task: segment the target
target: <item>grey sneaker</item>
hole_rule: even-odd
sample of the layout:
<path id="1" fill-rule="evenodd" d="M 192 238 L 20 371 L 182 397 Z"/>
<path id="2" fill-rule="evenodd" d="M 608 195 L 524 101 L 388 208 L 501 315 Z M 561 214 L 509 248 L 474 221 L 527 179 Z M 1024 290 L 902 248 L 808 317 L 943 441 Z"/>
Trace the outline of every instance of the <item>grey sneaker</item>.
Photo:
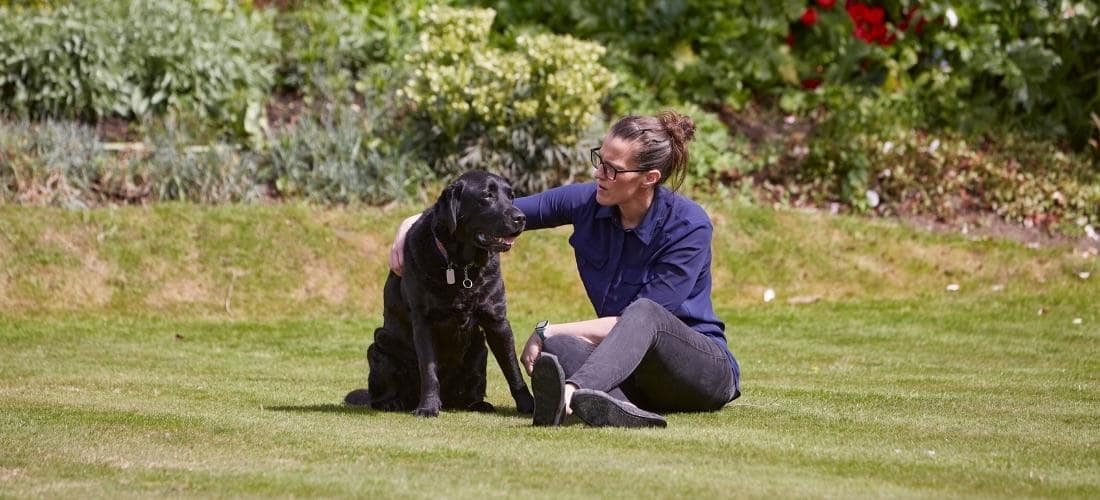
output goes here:
<path id="1" fill-rule="evenodd" d="M 553 426 L 560 425 L 564 417 L 564 382 L 565 376 L 556 356 L 548 353 L 541 353 L 534 363 L 531 378 L 531 386 L 534 400 L 533 425 L 538 426 Z"/>
<path id="2" fill-rule="evenodd" d="M 587 389 L 578 389 L 573 395 L 571 403 L 573 414 L 577 416 L 588 425 L 599 427 L 607 426 L 612 427 L 666 427 L 668 422 L 660 415 L 643 410 L 628 402 L 615 399 L 605 392 Z"/>

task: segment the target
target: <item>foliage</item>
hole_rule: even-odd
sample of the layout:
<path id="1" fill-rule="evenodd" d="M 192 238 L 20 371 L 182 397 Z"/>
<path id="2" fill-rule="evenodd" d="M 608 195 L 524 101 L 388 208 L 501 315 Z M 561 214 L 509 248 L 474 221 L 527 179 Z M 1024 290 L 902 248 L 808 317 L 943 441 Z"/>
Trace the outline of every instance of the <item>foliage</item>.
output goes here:
<path id="1" fill-rule="evenodd" d="M 387 12 L 374 2 L 349 8 L 342 2 L 331 0 L 282 13 L 275 18 L 275 26 L 282 45 L 282 52 L 277 78 L 280 90 L 301 92 L 310 97 L 337 98 L 356 88 L 356 83 L 365 79 L 370 80 L 378 73 L 399 62 L 404 47 L 403 35 L 412 21 L 410 12 Z M 387 79 L 391 75 L 387 73 L 379 76 Z"/>
<path id="2" fill-rule="evenodd" d="M 352 106 L 329 106 L 320 112 L 308 114 L 284 129 L 271 132 L 268 138 L 270 164 L 264 175 L 265 181 L 274 185 L 279 196 L 302 197 L 322 203 L 342 203 L 361 202 L 378 204 L 400 199 L 414 191 L 431 175 L 426 166 L 405 153 L 399 139 L 388 136 L 383 108 L 369 108 L 365 110 Z"/>
<path id="3" fill-rule="evenodd" d="M 20 204 L 83 207 L 111 203 L 140 203 L 177 200 L 204 203 L 224 203 L 255 200 L 259 195 L 256 179 L 257 157 L 228 145 L 193 145 L 185 131 L 169 119 L 149 127 L 149 145 L 139 144 L 120 152 L 108 151 L 96 139 L 94 130 L 84 125 L 68 122 L 0 122 L 0 199 Z"/>
<path id="4" fill-rule="evenodd" d="M 778 82 L 793 81 L 794 75 L 783 70 L 791 61 L 786 49 L 780 42 L 786 35 L 789 21 L 801 13 L 802 0 L 784 0 L 780 2 L 754 2 L 695 0 L 662 0 L 651 2 L 637 2 L 626 0 L 550 0 L 539 2 L 503 0 L 483 0 L 470 3 L 492 6 L 499 12 L 503 26 L 537 22 L 553 31 L 599 42 L 608 48 L 607 58 L 609 66 L 638 76 L 662 103 L 690 102 L 703 103 L 727 100 L 743 103 L 749 99 L 753 90 L 774 86 Z"/>
<path id="5" fill-rule="evenodd" d="M 0 201 L 38 205 L 48 204 L 75 207 L 85 206 L 81 199 L 86 187 L 82 173 L 95 169 L 102 159 L 103 151 L 90 128 L 77 124 L 62 122 L 33 123 L 24 121 L 15 123 L 0 122 Z"/>
<path id="6" fill-rule="evenodd" d="M 877 6 L 849 1 L 846 9 L 813 5 L 806 10 L 818 13 L 793 24 L 789 43 L 798 62 L 802 86 L 812 89 L 821 84 L 849 86 L 858 91 L 884 97 L 899 96 L 909 101 L 915 111 L 908 125 L 982 133 L 994 126 L 1056 140 L 1068 140 L 1078 149 L 1084 148 L 1089 132 L 1089 110 L 1100 108 L 1100 74 L 1095 71 L 1100 55 L 1100 3 L 1092 1 L 1068 2 L 1021 0 L 1010 2 L 893 1 Z M 817 102 L 836 110 L 838 103 L 826 100 Z"/>
<path id="7" fill-rule="evenodd" d="M 544 189 L 574 176 L 583 163 L 583 153 L 576 146 L 591 125 L 597 121 L 598 104 L 613 83 L 612 74 L 597 63 L 604 50 L 601 46 L 566 36 L 527 33 L 516 35 L 512 51 L 491 46 L 488 33 L 495 14 L 492 10 L 476 9 L 463 10 L 437 6 L 421 11 L 420 46 L 407 57 L 413 74 L 401 93 L 413 108 L 412 122 L 419 132 L 425 155 L 436 168 L 444 172 L 473 165 L 498 170 L 512 179 L 518 190 L 528 192 Z"/>
<path id="8" fill-rule="evenodd" d="M 133 117 L 187 109 L 236 132 L 252 132 L 262 114 L 262 102 L 272 83 L 272 57 L 278 48 L 267 18 L 257 13 L 245 14 L 235 10 L 219 13 L 200 9 L 187 2 L 160 2 L 152 0 L 112 0 L 101 2 L 82 0 L 47 11 L 0 11 L 0 110 L 20 116 L 95 119 L 111 116 Z"/>

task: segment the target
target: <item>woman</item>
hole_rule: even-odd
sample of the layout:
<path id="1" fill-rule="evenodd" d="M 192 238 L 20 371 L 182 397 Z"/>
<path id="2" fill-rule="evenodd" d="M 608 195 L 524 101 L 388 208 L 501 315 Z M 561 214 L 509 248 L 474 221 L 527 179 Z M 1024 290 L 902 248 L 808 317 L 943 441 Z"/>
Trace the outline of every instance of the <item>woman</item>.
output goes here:
<path id="1" fill-rule="evenodd" d="M 590 151 L 596 182 L 564 186 L 515 201 L 527 217 L 527 230 L 572 224 L 575 229 L 570 241 L 575 251 L 580 276 L 598 318 L 561 324 L 540 321 L 524 347 L 520 358 L 532 380 L 535 402 L 534 425 L 558 425 L 570 413 L 593 426 L 650 427 L 667 425 L 657 411 L 715 411 L 739 396 L 739 365 L 726 345 L 723 323 L 716 317 L 711 300 L 711 222 L 700 206 L 663 186 L 668 181 L 677 186 L 685 175 L 688 162 L 687 144 L 694 136 L 694 122 L 687 116 L 665 111 L 655 116 L 626 116 L 612 126 L 600 147 Z M 403 223 L 391 254 L 391 267 L 399 271 L 404 232 L 416 217 Z"/>

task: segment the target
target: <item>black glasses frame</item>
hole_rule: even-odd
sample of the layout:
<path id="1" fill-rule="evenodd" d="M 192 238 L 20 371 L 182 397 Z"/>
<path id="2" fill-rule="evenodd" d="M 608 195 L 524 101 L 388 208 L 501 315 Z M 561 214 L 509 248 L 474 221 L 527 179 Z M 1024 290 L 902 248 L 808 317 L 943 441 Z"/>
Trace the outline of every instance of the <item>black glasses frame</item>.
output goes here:
<path id="1" fill-rule="evenodd" d="M 590 150 L 590 160 L 592 165 L 596 170 L 601 171 L 604 177 L 613 182 L 619 173 L 640 172 L 646 172 L 654 169 L 621 169 L 603 160 L 599 153 L 600 147 L 595 147 Z"/>

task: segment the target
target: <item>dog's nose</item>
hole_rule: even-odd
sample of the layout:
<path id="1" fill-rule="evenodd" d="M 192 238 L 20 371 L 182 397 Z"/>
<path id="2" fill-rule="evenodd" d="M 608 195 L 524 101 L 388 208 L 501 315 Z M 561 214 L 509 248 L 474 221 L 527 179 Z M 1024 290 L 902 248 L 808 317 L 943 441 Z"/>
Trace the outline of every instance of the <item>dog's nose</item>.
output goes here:
<path id="1" fill-rule="evenodd" d="M 522 213 L 520 213 L 514 217 L 513 221 L 516 225 L 521 226 L 525 226 L 526 218 L 526 216 Z"/>

